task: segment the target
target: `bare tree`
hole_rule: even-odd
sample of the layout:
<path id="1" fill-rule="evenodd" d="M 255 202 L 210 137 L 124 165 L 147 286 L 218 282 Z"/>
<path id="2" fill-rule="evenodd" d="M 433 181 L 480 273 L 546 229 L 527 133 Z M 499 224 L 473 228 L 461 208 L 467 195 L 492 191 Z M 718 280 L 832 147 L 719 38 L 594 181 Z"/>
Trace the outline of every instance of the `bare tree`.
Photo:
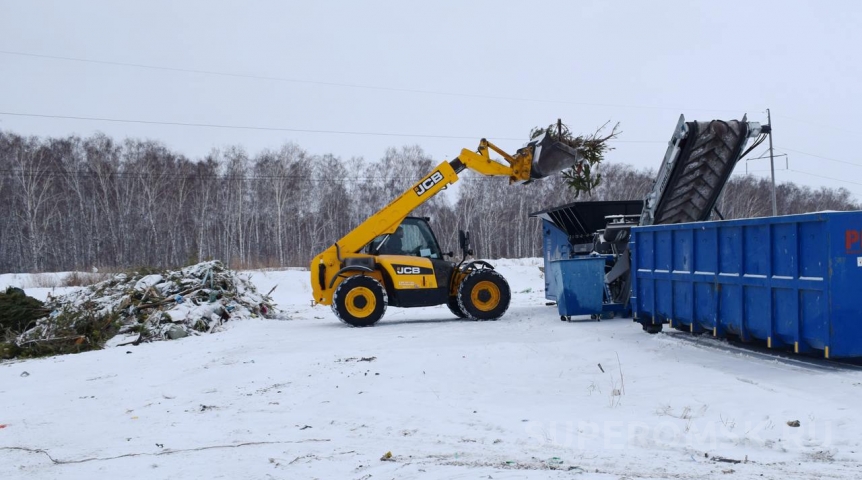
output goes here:
<path id="1" fill-rule="evenodd" d="M 52 190 L 55 180 L 53 160 L 44 146 L 35 138 L 25 140 L 20 138 L 12 147 L 13 166 L 16 168 L 13 174 L 16 186 L 18 208 L 17 213 L 29 256 L 27 263 L 31 271 L 40 271 L 42 267 L 42 259 L 48 245 L 47 231 L 57 214 L 55 206 L 58 194 Z"/>
<path id="2" fill-rule="evenodd" d="M 0 132 L 0 198 L 6 214 L 0 216 L 0 271 L 65 270 L 92 266 L 107 267 L 169 266 L 216 257 L 237 268 L 254 265 L 305 266 L 310 259 L 431 172 L 437 163 L 418 146 L 388 149 L 379 160 L 344 159 L 330 155 L 311 155 L 293 143 L 250 157 L 241 147 L 230 147 L 197 160 L 184 158 L 157 141 L 132 139 L 118 142 L 102 134 L 83 139 L 76 137 L 36 139 Z M 477 254 L 486 257 L 520 257 L 541 255 L 541 221 L 529 218 L 530 212 L 576 201 L 562 176 L 554 176 L 526 185 L 508 185 L 506 178 L 489 178 L 463 172 L 455 196 L 437 195 L 413 213 L 431 218 L 443 250 L 456 250 L 458 229 L 471 229 Z M 726 219 L 771 215 L 770 185 L 765 179 L 749 176 L 733 176 L 716 204 Z M 821 210 L 858 210 L 861 206 L 847 189 L 812 188 L 786 183 L 778 185 L 779 213 L 790 214 Z M 602 165 L 603 183 L 582 201 L 642 199 L 651 188 L 655 172 L 610 163 Z"/>

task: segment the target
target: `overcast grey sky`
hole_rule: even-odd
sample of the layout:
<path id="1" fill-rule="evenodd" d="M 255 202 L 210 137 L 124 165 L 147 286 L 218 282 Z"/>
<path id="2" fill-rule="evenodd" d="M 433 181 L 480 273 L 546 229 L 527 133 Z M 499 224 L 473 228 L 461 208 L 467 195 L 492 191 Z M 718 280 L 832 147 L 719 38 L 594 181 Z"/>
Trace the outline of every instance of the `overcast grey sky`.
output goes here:
<path id="1" fill-rule="evenodd" d="M 189 157 L 201 157 L 215 147 L 240 144 L 253 153 L 292 140 L 312 153 L 379 158 L 387 147 L 417 143 L 438 160 L 455 157 L 462 148 L 474 148 L 481 137 L 493 138 L 503 149 L 514 151 L 525 141 L 530 128 L 562 118 L 575 132 L 590 132 L 606 121 L 619 122 L 624 132 L 607 161 L 657 168 L 679 113 L 690 120 L 729 119 L 748 113 L 750 120 L 766 121 L 765 108 L 772 108 L 776 148 L 789 154 L 791 171 L 777 171 L 777 178 L 814 186 L 844 186 L 862 200 L 862 160 L 858 146 L 862 128 L 856 120 L 862 103 L 858 90 L 862 76 L 862 2 L 854 1 L 506 1 L 344 1 L 82 0 L 78 1 L 0 0 L 0 108 L 0 112 L 311 130 L 404 134 L 389 136 L 209 128 L 11 116 L 0 113 L 0 129 L 34 135 L 88 135 L 99 130 L 111 136 L 156 138 Z M 73 61 L 29 55 L 53 56 L 262 77 L 266 79 Z M 748 163 L 760 175 L 768 175 L 768 160 Z"/>

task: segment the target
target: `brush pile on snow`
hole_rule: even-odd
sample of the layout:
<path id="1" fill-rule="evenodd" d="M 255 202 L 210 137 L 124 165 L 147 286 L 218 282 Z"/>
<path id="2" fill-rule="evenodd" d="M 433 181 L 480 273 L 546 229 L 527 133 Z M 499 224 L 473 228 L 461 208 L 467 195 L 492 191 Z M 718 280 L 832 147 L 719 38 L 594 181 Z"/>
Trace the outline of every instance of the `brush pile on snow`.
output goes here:
<path id="1" fill-rule="evenodd" d="M 155 274 L 119 274 L 110 279 L 63 296 L 48 299 L 44 306 L 52 312 L 38 321 L 36 325 L 19 336 L 16 342 L 19 348 L 33 350 L 37 353 L 61 353 L 153 341 L 178 338 L 217 331 L 226 320 L 258 317 L 273 318 L 276 312 L 270 296 L 258 292 L 248 278 L 226 268 L 219 261 L 210 261 L 187 267 L 177 271 L 167 271 Z"/>

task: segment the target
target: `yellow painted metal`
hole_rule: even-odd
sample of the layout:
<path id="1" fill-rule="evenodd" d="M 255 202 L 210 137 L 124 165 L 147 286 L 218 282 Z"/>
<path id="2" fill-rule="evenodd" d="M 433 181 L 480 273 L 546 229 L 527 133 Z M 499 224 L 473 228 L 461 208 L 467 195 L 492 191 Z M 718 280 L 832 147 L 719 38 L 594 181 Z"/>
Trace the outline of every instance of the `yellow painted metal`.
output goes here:
<path id="1" fill-rule="evenodd" d="M 824 350 L 825 358 L 828 359 L 829 357 L 829 348 L 827 345 Z"/>
<path id="2" fill-rule="evenodd" d="M 490 281 L 479 281 L 473 288 L 470 293 L 472 304 L 481 311 L 491 311 L 499 305 L 501 298 L 500 290 L 497 285 Z M 483 300 L 479 297 L 482 292 L 487 292 L 489 296 L 487 300 Z"/>
<path id="3" fill-rule="evenodd" d="M 376 308 L 376 299 L 372 291 L 365 287 L 355 287 L 348 291 L 345 298 L 345 307 L 348 313 L 354 317 L 359 318 L 364 318 L 370 315 Z M 364 305 L 360 307 L 356 306 L 356 301 L 360 299 L 364 299 Z"/>
<path id="4" fill-rule="evenodd" d="M 484 175 L 491 176 L 509 176 L 510 183 L 523 182 L 530 180 L 533 150 L 529 148 L 520 149 L 513 157 L 489 141 L 483 139 L 480 143 L 477 153 L 464 148 L 458 158 L 468 168 Z M 490 149 L 502 156 L 509 165 L 505 165 L 490 158 Z"/>
<path id="5" fill-rule="evenodd" d="M 457 296 L 458 290 L 462 282 L 467 275 L 467 274 L 462 271 L 456 271 L 452 282 L 450 286 L 449 296 Z"/>
<path id="6" fill-rule="evenodd" d="M 381 255 L 377 257 L 377 262 L 388 274 L 392 281 L 393 287 L 398 290 L 407 289 L 438 288 L 436 277 L 433 272 L 433 265 L 430 259 L 422 257 L 395 255 Z M 421 268 L 430 269 L 431 273 L 425 275 L 409 274 L 398 274 L 394 266 L 395 264 L 403 266 L 419 267 Z"/>
<path id="7" fill-rule="evenodd" d="M 772 342 L 771 337 L 768 337 L 767 340 L 767 346 L 768 348 L 772 348 Z"/>
<path id="8" fill-rule="evenodd" d="M 794 342 L 794 353 L 799 353 L 799 347 L 798 342 Z"/>

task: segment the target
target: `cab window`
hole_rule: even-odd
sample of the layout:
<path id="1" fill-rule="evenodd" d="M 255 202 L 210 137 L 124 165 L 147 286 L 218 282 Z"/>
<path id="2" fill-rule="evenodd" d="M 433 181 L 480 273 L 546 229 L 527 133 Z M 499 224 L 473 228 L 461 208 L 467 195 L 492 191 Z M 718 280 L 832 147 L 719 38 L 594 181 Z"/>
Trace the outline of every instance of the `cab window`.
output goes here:
<path id="1" fill-rule="evenodd" d="M 407 219 L 402 223 L 403 231 L 402 248 L 406 255 L 410 255 L 436 259 L 442 258 L 441 253 L 431 230 L 426 222 L 422 220 L 411 219 Z"/>
<path id="2" fill-rule="evenodd" d="M 443 259 L 435 238 L 427 223 L 423 219 L 407 218 L 402 223 L 396 232 L 391 235 L 381 235 L 370 242 L 365 249 L 365 253 L 373 254 L 400 255 L 418 256 L 433 259 Z"/>

